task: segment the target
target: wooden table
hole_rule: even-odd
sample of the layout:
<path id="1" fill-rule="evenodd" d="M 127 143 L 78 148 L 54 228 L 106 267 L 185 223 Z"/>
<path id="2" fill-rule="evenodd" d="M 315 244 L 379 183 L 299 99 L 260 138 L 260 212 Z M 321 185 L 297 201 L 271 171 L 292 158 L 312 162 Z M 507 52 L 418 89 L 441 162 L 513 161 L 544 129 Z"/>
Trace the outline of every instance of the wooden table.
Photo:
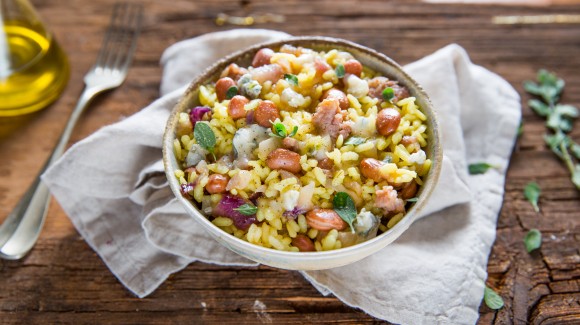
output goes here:
<path id="1" fill-rule="evenodd" d="M 132 114 L 158 97 L 160 78 L 159 58 L 165 48 L 177 41 L 209 32 L 233 28 L 213 24 L 220 12 L 238 16 L 259 13 L 285 14 L 286 22 L 261 24 L 254 27 L 278 29 L 297 35 L 325 35 L 345 38 L 378 49 L 403 64 L 416 60 L 450 43 L 458 43 L 469 52 L 473 61 L 502 75 L 521 93 L 523 104 L 528 100 L 521 87 L 522 81 L 533 78 L 540 67 L 553 70 L 568 82 L 563 100 L 580 108 L 580 24 L 492 25 L 492 16 L 501 15 L 580 14 L 580 5 L 541 7 L 449 4 L 444 5 L 402 1 L 305 1 L 297 0 L 275 1 L 242 0 L 238 1 L 183 0 L 165 1 L 144 0 L 145 26 L 127 82 L 119 89 L 97 100 L 81 119 L 71 142 L 79 141 L 100 128 Z M 0 261 L 0 323 L 118 323 L 129 324 L 160 323 L 254 323 L 262 321 L 275 323 L 380 323 L 377 319 L 346 306 L 336 298 L 322 296 L 297 273 L 265 267 L 250 268 L 226 267 L 195 263 L 170 278 L 146 299 L 135 298 L 115 279 L 100 259 L 78 234 L 58 204 L 53 200 L 44 230 L 34 250 L 22 261 Z M 496 313 L 482 304 L 479 324 L 540 323 L 545 324 L 580 323 L 580 192 L 572 186 L 566 169 L 544 145 L 542 135 L 545 131 L 544 122 L 523 105 L 524 131 L 513 154 L 507 178 L 504 204 L 497 227 L 497 238 L 489 259 L 487 282 L 505 299 L 505 307 Z M 40 113 L 18 119 L 0 120 L 0 218 L 5 218 L 22 194 L 51 150 L 83 87 L 82 78 L 95 58 L 115 0 L 71 1 L 32 0 L 34 5 L 69 55 L 72 68 L 71 80 L 63 96 L 53 105 Z M 542 186 L 541 214 L 535 213 L 522 194 L 523 186 L 534 179 Z M 522 237 L 530 228 L 539 228 L 545 236 L 541 249 L 531 254 L 525 252 Z M 580 122 L 576 122 L 575 139 L 580 140 Z M 264 310 L 255 310 L 256 300 L 266 305 Z"/>

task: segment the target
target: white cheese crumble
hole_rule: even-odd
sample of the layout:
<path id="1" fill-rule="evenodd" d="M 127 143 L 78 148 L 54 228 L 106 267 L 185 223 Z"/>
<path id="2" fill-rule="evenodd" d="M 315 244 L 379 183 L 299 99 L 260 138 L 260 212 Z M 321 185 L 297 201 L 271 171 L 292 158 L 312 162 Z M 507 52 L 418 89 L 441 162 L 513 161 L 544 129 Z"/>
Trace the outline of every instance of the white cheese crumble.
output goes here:
<path id="1" fill-rule="evenodd" d="M 424 164 L 426 160 L 426 155 L 424 151 L 422 150 L 420 150 L 414 153 L 409 156 L 409 162 L 414 163 L 420 165 Z"/>
<path id="2" fill-rule="evenodd" d="M 354 97 L 359 98 L 363 97 L 367 95 L 369 91 L 369 87 L 367 82 L 359 78 L 355 75 L 350 74 L 346 79 L 347 92 L 353 95 Z"/>
<path id="3" fill-rule="evenodd" d="M 281 95 L 281 100 L 286 103 L 290 106 L 296 108 L 300 107 L 304 105 L 306 101 L 304 97 L 300 94 L 290 88 L 285 88 L 287 89 L 284 89 Z"/>
<path id="4" fill-rule="evenodd" d="M 296 206 L 298 201 L 299 195 L 299 191 L 294 190 L 290 190 L 282 194 L 282 200 L 284 207 L 285 211 L 290 211 L 294 209 Z"/>

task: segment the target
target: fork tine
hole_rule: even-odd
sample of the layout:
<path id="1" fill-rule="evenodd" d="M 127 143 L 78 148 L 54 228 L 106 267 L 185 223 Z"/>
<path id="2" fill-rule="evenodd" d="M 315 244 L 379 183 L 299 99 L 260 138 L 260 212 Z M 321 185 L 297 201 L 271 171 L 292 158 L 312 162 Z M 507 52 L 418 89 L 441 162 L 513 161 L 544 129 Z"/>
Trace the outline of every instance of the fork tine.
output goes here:
<path id="1" fill-rule="evenodd" d="M 120 52 L 123 46 L 123 36 L 128 25 L 127 20 L 127 15 L 129 7 L 128 3 L 115 3 L 115 10 L 117 10 L 117 19 L 112 26 L 112 31 L 110 41 L 107 45 L 108 45 L 106 60 L 104 65 L 104 69 L 113 70 L 115 63 L 122 52 Z"/>
<path id="2" fill-rule="evenodd" d="M 132 60 L 134 51 L 136 50 L 137 39 L 140 32 L 142 20 L 142 5 L 132 5 L 127 9 L 126 24 L 121 43 L 122 51 L 118 56 L 114 66 L 115 68 L 124 72 L 127 70 Z"/>
<path id="3" fill-rule="evenodd" d="M 114 28 L 117 19 L 119 15 L 119 9 L 120 5 L 118 2 L 114 7 L 112 15 L 101 46 L 94 66 L 97 69 L 101 68 L 105 65 L 109 51 L 111 40 L 113 36 Z"/>
<path id="4" fill-rule="evenodd" d="M 123 73 L 127 71 L 131 62 L 136 46 L 137 39 L 140 32 L 142 20 L 142 6 L 139 4 L 116 3 L 114 7 L 113 14 L 95 65 L 95 69 L 114 71 Z"/>

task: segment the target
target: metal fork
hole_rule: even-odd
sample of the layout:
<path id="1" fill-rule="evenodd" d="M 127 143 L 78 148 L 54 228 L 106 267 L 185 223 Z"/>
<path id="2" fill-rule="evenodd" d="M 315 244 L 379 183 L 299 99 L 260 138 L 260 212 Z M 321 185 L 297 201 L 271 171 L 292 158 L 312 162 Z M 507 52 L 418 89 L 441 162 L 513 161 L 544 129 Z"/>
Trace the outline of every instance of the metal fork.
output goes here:
<path id="1" fill-rule="evenodd" d="M 0 227 L 0 257 L 6 259 L 19 259 L 26 255 L 32 248 L 37 240 L 45 220 L 50 200 L 50 193 L 47 187 L 40 181 L 40 175 L 62 155 L 77 121 L 82 113 L 94 97 L 104 91 L 119 87 L 125 79 L 136 47 L 138 36 L 140 32 L 143 12 L 141 5 L 118 3 L 114 7 L 113 14 L 95 64 L 84 77 L 85 87 L 53 151 L 30 187 L 25 193 L 19 202 Z"/>

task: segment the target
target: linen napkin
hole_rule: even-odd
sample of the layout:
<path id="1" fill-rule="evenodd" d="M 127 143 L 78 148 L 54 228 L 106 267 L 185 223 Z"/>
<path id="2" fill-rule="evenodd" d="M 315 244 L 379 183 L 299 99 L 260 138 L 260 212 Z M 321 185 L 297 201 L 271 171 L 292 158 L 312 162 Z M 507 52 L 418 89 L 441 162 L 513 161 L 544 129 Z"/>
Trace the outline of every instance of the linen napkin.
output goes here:
<path id="1" fill-rule="evenodd" d="M 497 75 L 471 63 L 465 51 L 457 45 L 450 45 L 421 60 L 407 66 L 405 70 L 425 88 L 438 112 L 445 156 L 440 180 L 424 212 L 430 216 L 416 222 L 399 239 L 376 254 L 351 265 L 329 270 L 301 272 L 323 294 L 333 294 L 350 306 L 357 307 L 376 317 L 397 323 L 414 324 L 448 323 L 472 325 L 477 319 L 486 276 L 487 259 L 494 239 L 497 216 L 501 207 L 505 174 L 520 117 L 519 97 L 512 87 Z M 223 55 L 258 42 L 282 39 L 290 35 L 268 30 L 242 30 L 208 34 L 177 43 L 166 50 L 162 57 L 164 69 L 161 87 L 161 98 L 132 116 L 102 129 L 71 147 L 43 178 L 79 232 L 124 285 L 140 298 L 150 294 L 171 274 L 196 261 L 226 265 L 257 265 L 224 248 L 203 231 L 183 210 L 169 189 L 161 161 L 161 137 L 170 111 L 194 76 Z M 467 162 L 484 161 L 500 167 L 478 176 L 466 175 Z"/>

